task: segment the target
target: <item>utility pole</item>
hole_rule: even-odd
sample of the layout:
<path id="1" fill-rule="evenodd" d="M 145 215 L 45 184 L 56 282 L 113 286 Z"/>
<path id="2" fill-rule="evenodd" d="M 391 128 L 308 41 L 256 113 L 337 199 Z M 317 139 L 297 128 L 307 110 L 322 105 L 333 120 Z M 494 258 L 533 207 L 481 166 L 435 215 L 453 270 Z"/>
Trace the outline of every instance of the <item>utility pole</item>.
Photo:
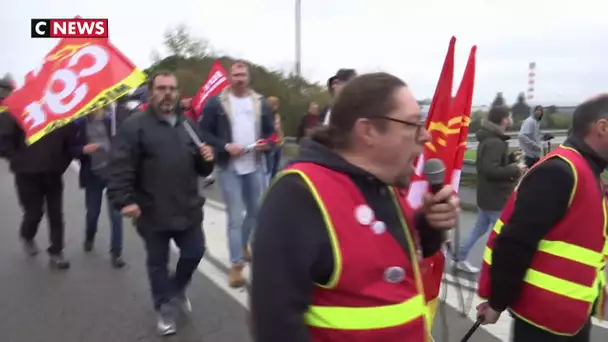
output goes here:
<path id="1" fill-rule="evenodd" d="M 296 0 L 295 3 L 296 6 L 295 11 L 295 55 L 296 61 L 295 68 L 295 72 L 298 77 L 301 77 L 301 0 Z"/>

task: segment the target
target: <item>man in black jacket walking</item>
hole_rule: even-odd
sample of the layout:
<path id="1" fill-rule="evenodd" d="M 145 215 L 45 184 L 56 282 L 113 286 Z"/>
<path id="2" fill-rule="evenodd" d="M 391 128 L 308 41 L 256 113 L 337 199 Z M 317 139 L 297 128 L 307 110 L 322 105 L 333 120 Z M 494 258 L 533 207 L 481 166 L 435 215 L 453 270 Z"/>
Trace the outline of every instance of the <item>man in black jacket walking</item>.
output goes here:
<path id="1" fill-rule="evenodd" d="M 134 114 L 123 123 L 113 143 L 108 174 L 108 196 L 115 207 L 133 219 L 144 241 L 147 253 L 147 266 L 154 304 L 158 314 L 157 329 L 162 336 L 176 333 L 176 307 L 187 313 L 192 308 L 184 292 L 205 251 L 205 243 L 202 228 L 204 198 L 199 195 L 198 176 L 208 176 L 213 170 L 213 152 L 208 145 L 195 143 L 196 135 L 200 136 L 195 124 L 185 117 L 176 107 L 178 98 L 177 81 L 172 73 L 162 72 L 153 76 L 149 82 L 150 100 L 148 110 Z M 180 249 L 180 256 L 174 275 L 170 278 L 168 269 L 169 245 L 172 238 Z"/>
<path id="2" fill-rule="evenodd" d="M 38 254 L 39 250 L 35 240 L 39 225 L 46 207 L 49 226 L 50 247 L 47 249 L 51 267 L 58 269 L 68 269 L 70 265 L 63 255 L 64 241 L 63 200 L 63 174 L 69 165 L 75 153 L 74 148 L 78 147 L 75 141 L 76 133 L 75 127 L 71 124 L 53 131 L 37 142 L 28 146 L 25 141 L 25 133 L 9 112 L 2 112 L 0 116 L 0 157 L 5 158 L 9 161 L 11 170 L 15 177 L 15 183 L 19 202 L 24 212 L 20 230 L 20 236 L 26 253 L 31 256 Z M 8 96 L 11 88 L 4 86 L 9 92 L 5 92 L 3 96 Z"/>
<path id="3" fill-rule="evenodd" d="M 460 250 L 457 267 L 466 272 L 478 273 L 479 269 L 471 265 L 466 259 L 471 248 L 496 222 L 517 181 L 526 168 L 517 163 L 514 153 L 509 153 L 508 141 L 510 137 L 505 134 L 506 129 L 513 123 L 512 116 L 507 107 L 494 107 L 489 111 L 487 120 L 476 133 L 478 143 L 476 164 L 477 172 L 477 197 L 478 213 L 475 225 L 470 235 Z"/>

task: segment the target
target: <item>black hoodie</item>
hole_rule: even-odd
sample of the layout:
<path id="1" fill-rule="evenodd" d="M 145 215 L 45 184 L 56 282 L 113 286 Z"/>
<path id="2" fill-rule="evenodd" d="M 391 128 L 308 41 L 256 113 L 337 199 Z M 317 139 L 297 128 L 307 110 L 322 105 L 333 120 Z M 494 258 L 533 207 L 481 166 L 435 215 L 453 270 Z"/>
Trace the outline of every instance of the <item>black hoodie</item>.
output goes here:
<path id="1" fill-rule="evenodd" d="M 303 316 L 310 303 L 316 283 L 327 283 L 334 266 L 330 242 L 321 213 L 307 186 L 298 175 L 287 175 L 277 181 L 266 195 L 258 216 L 258 223 L 255 231 L 253 251 L 254 266 L 252 271 L 251 308 L 254 324 L 255 341 L 272 342 L 307 342 L 311 340 Z M 369 173 L 351 164 L 321 144 L 305 138 L 300 146 L 300 156 L 293 162 L 311 162 L 348 175 L 359 189 L 379 220 L 384 221 L 387 225 L 387 230 L 395 239 L 408 255 L 407 241 L 391 198 L 386 189 L 386 185 Z M 416 214 L 414 221 L 420 236 L 424 255 L 429 256 L 439 250 L 442 240 L 440 232 L 428 228 L 423 215 Z"/>

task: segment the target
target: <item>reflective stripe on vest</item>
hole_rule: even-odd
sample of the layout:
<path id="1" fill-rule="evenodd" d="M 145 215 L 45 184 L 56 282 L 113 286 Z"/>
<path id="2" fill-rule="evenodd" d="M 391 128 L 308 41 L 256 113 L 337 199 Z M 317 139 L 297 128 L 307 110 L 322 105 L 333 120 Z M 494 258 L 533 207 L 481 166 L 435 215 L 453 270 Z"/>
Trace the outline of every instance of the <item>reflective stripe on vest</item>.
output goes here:
<path id="1" fill-rule="evenodd" d="M 546 240 L 544 239 L 539 242 L 537 249 L 539 251 L 586 265 L 597 269 L 597 275 L 591 287 L 586 286 L 566 280 L 532 269 L 528 269 L 523 280 L 530 284 L 550 292 L 570 298 L 587 302 L 592 304 L 601 296 L 598 305 L 602 303 L 603 288 L 606 283 L 606 277 L 604 269 L 608 255 L 608 240 L 607 238 L 603 248 L 603 252 L 598 252 L 573 244 L 561 241 Z M 574 164 L 566 157 L 559 155 L 553 155 L 567 162 L 573 171 L 574 181 L 573 189 L 570 195 L 568 206 L 572 204 L 578 185 L 578 172 Z M 607 202 L 606 197 L 604 197 L 602 206 L 604 221 L 604 235 L 606 238 L 608 223 L 608 214 L 606 210 Z M 486 245 L 484 252 L 483 260 L 490 265 L 492 265 L 492 250 Z M 496 234 L 499 235 L 504 225 L 502 220 L 498 219 L 493 229 Z M 571 148 L 564 146 L 559 147 L 571 150 Z"/>
<path id="2" fill-rule="evenodd" d="M 417 266 L 417 261 L 414 256 L 415 283 L 419 294 L 401 303 L 374 307 L 346 307 L 310 305 L 304 316 L 305 322 L 312 327 L 345 330 L 365 330 L 387 328 L 401 326 L 420 318 L 424 318 L 426 328 L 430 327 L 429 312 L 425 302 L 420 273 Z M 295 169 L 287 169 L 280 172 L 274 180 L 271 186 L 282 177 L 289 174 L 298 174 L 307 186 L 320 209 L 331 243 L 334 260 L 334 269 L 327 284 L 315 284 L 321 287 L 330 290 L 337 285 L 342 271 L 342 260 L 340 247 L 336 232 L 327 208 L 313 182 L 303 171 Z M 404 226 L 410 247 L 413 248 L 412 239 L 406 226 Z M 403 226 L 405 222 L 401 214 L 400 218 Z"/>
<path id="3" fill-rule="evenodd" d="M 592 287 L 582 285 L 531 269 L 528 270 L 523 280 L 530 284 L 546 290 L 552 292 L 571 298 L 592 303 L 598 298 L 598 288 L 606 284 L 605 274 L 603 270 L 605 263 L 603 254 L 575 245 L 559 241 L 555 241 L 541 240 L 538 246 L 538 250 L 550 254 L 593 267 L 598 269 L 598 275 Z M 483 260 L 492 266 L 492 250 L 486 246 L 484 252 Z M 504 224 L 499 218 L 493 230 L 499 235 Z M 608 246 L 608 241 L 604 246 L 604 251 Z"/>
<path id="4" fill-rule="evenodd" d="M 308 325 L 320 328 L 325 328 L 345 330 L 366 330 L 392 327 L 406 324 L 416 319 L 421 317 L 426 308 L 424 295 L 418 295 L 402 303 L 377 307 L 343 307 L 311 306 L 305 316 L 305 320 Z"/>

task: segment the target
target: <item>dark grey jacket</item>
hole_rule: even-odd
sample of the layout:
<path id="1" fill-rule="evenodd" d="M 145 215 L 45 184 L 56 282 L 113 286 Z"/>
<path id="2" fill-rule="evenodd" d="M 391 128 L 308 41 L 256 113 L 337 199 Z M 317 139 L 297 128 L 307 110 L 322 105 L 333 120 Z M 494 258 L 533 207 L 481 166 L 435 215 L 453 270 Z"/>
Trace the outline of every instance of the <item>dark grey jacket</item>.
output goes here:
<path id="1" fill-rule="evenodd" d="M 476 136 L 479 143 L 477 151 L 476 165 L 477 171 L 477 205 L 484 210 L 500 211 L 506 203 L 514 187 L 519 176 L 519 169 L 515 163 L 515 159 L 513 154 L 509 153 L 508 144 L 509 136 L 504 134 L 497 125 L 486 121 L 476 133 Z"/>
<path id="2" fill-rule="evenodd" d="M 200 137 L 197 126 L 179 113 L 176 125 L 172 126 L 150 107 L 146 111 L 132 115 L 121 125 L 112 145 L 111 159 L 108 169 L 108 195 L 113 205 L 118 209 L 130 204 L 138 204 L 142 212 L 137 224 L 145 228 L 159 231 L 170 230 L 181 230 L 201 225 L 203 217 L 202 207 L 205 199 L 199 195 L 198 176 L 208 176 L 212 171 L 214 164 L 203 160 L 200 154 L 198 146 L 194 143 L 184 127 L 184 122 L 191 125 Z"/>

